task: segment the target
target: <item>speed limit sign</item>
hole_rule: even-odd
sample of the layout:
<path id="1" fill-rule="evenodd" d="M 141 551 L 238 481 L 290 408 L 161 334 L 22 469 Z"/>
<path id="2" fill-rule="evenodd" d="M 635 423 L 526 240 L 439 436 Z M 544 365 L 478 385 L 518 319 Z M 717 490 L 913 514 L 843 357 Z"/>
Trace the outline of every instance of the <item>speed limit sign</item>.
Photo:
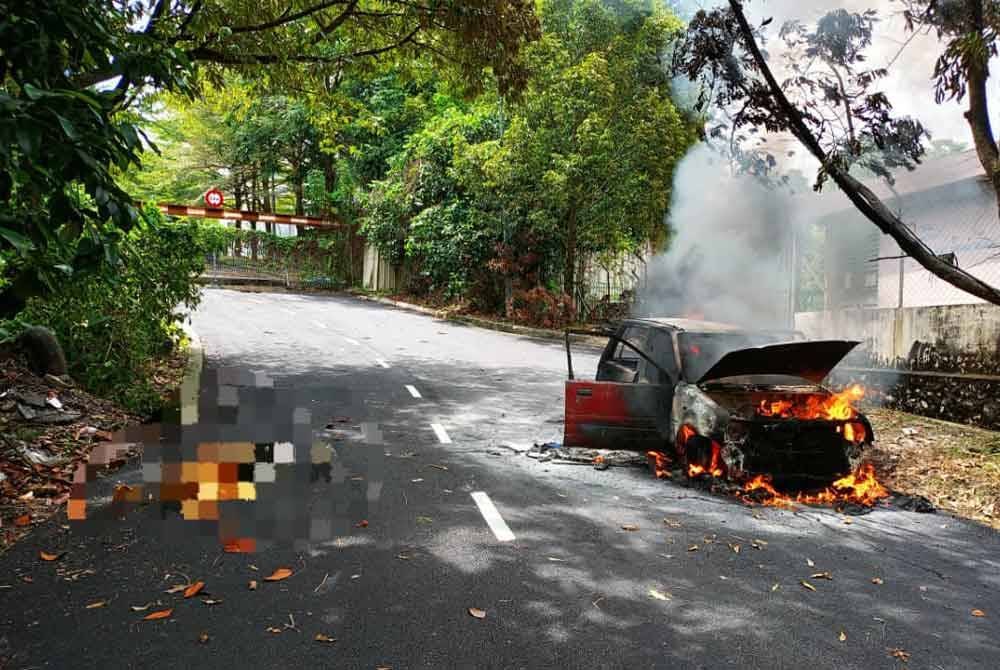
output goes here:
<path id="1" fill-rule="evenodd" d="M 211 207 L 222 207 L 224 200 L 223 193 L 219 190 L 214 188 L 206 192 L 204 199 L 206 204 Z"/>

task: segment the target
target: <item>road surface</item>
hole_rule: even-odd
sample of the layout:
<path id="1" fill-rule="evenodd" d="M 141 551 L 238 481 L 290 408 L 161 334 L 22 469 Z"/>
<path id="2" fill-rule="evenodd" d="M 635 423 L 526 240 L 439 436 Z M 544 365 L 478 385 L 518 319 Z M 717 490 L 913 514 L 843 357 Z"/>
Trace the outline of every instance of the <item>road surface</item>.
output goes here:
<path id="1" fill-rule="evenodd" d="M 327 468 L 275 484 L 254 503 L 243 503 L 240 536 L 253 532 L 262 540 L 257 553 L 224 553 L 218 523 L 185 521 L 153 504 L 130 510 L 124 520 L 73 524 L 57 518 L 0 558 L 0 654 L 15 668 L 539 668 L 994 669 L 1000 666 L 1000 534 L 942 514 L 924 515 L 888 509 L 849 519 L 830 510 L 754 508 L 650 476 L 646 470 L 541 463 L 522 454 L 530 444 L 560 438 L 566 355 L 559 343 L 476 329 L 345 297 L 209 290 L 192 321 L 207 350 L 197 430 L 200 441 L 294 441 L 296 461 L 327 453 Z M 164 590 L 201 579 L 207 592 L 189 599 Z M 597 357 L 583 350 L 574 358 L 579 375 L 593 374 Z M 143 484 L 138 465 L 115 475 L 127 484 Z M 263 578 L 282 566 L 294 572 L 288 579 L 266 583 Z M 162 621 L 141 621 L 147 613 L 170 607 L 174 612 Z M 56 562 L 38 561 L 38 550 L 67 552 Z"/>

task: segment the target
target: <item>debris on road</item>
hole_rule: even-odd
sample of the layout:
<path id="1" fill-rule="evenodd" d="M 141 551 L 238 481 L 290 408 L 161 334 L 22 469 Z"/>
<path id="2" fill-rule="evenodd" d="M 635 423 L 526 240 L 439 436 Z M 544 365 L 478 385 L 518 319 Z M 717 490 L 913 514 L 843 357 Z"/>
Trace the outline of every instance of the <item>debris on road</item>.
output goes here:
<path id="1" fill-rule="evenodd" d="M 144 617 L 143 616 L 143 620 L 158 620 L 167 618 L 171 616 L 173 612 L 173 608 L 168 608 L 168 609 L 156 611 L 149 614 Z"/>
<path id="2" fill-rule="evenodd" d="M 473 617 L 479 619 L 486 619 L 486 613 L 484 610 L 477 608 L 469 608 L 468 613 Z"/>
<path id="3" fill-rule="evenodd" d="M 292 575 L 293 571 L 287 568 L 278 568 L 270 575 L 264 578 L 264 581 L 280 581 L 286 579 Z"/>
<path id="4" fill-rule="evenodd" d="M 541 444 L 536 443 L 524 453 L 527 457 L 543 462 L 551 462 L 555 464 L 569 464 L 590 465 L 599 470 L 605 470 L 612 466 L 625 467 L 644 467 L 646 463 L 646 455 L 634 451 L 599 449 L 575 447 L 565 447 L 555 441 Z"/>

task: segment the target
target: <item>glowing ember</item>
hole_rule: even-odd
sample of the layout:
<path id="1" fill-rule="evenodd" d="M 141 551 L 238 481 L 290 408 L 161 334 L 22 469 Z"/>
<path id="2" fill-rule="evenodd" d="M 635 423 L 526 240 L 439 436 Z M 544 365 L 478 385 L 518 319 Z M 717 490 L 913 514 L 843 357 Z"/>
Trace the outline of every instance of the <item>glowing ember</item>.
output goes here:
<path id="1" fill-rule="evenodd" d="M 793 498 L 774 489 L 770 475 L 757 475 L 745 484 L 743 490 L 744 495 L 762 490 L 769 496 L 762 499 L 759 494 L 754 495 L 748 500 L 760 500 L 761 504 L 772 506 L 787 506 L 793 502 L 805 504 L 821 504 L 852 503 L 871 507 L 880 499 L 887 497 L 891 494 L 877 481 L 873 464 L 865 463 L 860 466 L 855 473 L 839 479 L 821 492 L 812 494 L 799 493 Z"/>
<path id="2" fill-rule="evenodd" d="M 864 398 L 865 390 L 861 385 L 853 385 L 842 392 L 828 396 L 814 395 L 805 396 L 804 401 L 780 400 L 762 400 L 755 410 L 758 415 L 767 417 L 790 418 L 805 420 L 849 420 L 857 417 L 857 412 L 852 405 Z"/>
<path id="3" fill-rule="evenodd" d="M 647 451 L 647 460 L 657 479 L 670 478 L 672 475 L 670 467 L 671 462 L 668 456 L 662 452 L 654 451 Z"/>

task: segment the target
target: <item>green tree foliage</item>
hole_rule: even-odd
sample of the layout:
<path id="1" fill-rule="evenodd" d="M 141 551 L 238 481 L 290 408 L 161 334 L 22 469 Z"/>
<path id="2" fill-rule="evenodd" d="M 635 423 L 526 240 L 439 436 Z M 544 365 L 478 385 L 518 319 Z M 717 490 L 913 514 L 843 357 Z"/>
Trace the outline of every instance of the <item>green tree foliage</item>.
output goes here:
<path id="1" fill-rule="evenodd" d="M 405 257 L 423 284 L 416 287 L 457 295 L 474 286 L 493 310 L 503 304 L 502 277 L 516 276 L 525 290 L 541 283 L 571 293 L 577 281 L 576 268 L 582 255 L 618 255 L 663 242 L 663 218 L 668 206 L 673 169 L 695 138 L 694 128 L 674 107 L 662 56 L 682 27 L 678 20 L 651 2 L 604 3 L 597 0 L 552 0 L 538 3 L 545 34 L 523 51 L 531 75 L 522 98 L 513 104 L 486 94 L 469 106 L 447 98 L 391 161 L 392 169 L 369 192 L 363 232 L 396 262 Z"/>

